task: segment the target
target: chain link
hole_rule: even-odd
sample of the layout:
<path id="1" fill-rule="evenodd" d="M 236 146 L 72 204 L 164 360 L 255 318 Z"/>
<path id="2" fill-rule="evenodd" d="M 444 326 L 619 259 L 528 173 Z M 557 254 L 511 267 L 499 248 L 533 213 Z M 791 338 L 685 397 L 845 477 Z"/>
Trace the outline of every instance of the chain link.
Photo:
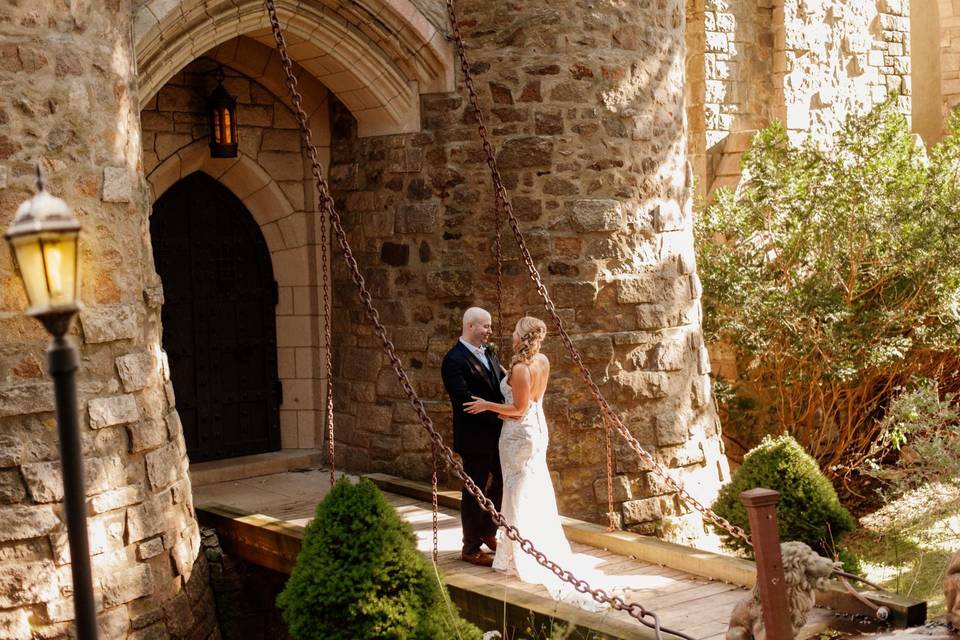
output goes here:
<path id="1" fill-rule="evenodd" d="M 438 563 L 439 556 L 438 547 L 438 513 L 439 509 L 438 500 L 438 463 L 437 448 L 435 442 L 431 442 L 432 474 L 432 557 L 434 564 Z"/>
<path id="2" fill-rule="evenodd" d="M 446 4 L 465 84 L 477 123 L 488 166 L 490 170 L 498 206 L 502 207 L 519 248 L 523 261 L 547 312 L 552 319 L 571 359 L 579 369 L 584 380 L 603 414 L 604 428 L 609 430 L 612 424 L 632 449 L 655 474 L 686 503 L 699 512 L 703 517 L 752 547 L 752 541 L 744 530 L 721 517 L 696 499 L 656 461 L 652 455 L 644 449 L 609 404 L 598 387 L 567 332 L 528 249 L 516 215 L 508 198 L 480 107 L 478 96 L 472 76 L 453 0 L 446 0 Z M 612 448 L 608 444 L 607 453 L 608 477 L 608 503 L 610 507 L 610 526 L 613 527 L 612 500 Z"/>
<path id="3" fill-rule="evenodd" d="M 663 631 L 685 640 L 694 640 L 690 636 L 661 627 L 658 616 L 637 603 L 630 603 L 617 596 L 611 596 L 602 589 L 594 589 L 588 583 L 558 565 L 537 549 L 529 539 L 523 537 L 516 527 L 508 523 L 490 500 L 466 473 L 461 463 L 444 443 L 416 392 L 383 325 L 346 236 L 339 213 L 333 205 L 312 138 L 293 71 L 292 62 L 288 55 L 274 0 L 265 0 L 274 37 L 278 48 L 302 138 L 309 155 L 322 211 L 326 214 L 368 318 L 371 322 L 401 386 L 431 439 L 432 448 L 441 454 L 447 465 L 462 482 L 469 493 L 490 516 L 494 524 L 503 529 L 505 535 L 517 543 L 543 566 L 581 593 L 590 595 L 596 601 L 627 613 L 644 625 L 655 630 L 659 639 Z"/>

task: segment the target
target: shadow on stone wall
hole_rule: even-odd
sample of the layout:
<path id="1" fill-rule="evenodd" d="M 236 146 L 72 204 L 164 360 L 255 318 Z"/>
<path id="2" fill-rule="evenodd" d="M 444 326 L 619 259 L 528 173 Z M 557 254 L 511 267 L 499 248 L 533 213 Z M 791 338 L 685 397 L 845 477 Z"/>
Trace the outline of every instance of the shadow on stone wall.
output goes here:
<path id="1" fill-rule="evenodd" d="M 209 579 L 216 605 L 217 616 L 220 626 L 220 637 L 224 640 L 291 640 L 275 600 L 287 582 L 287 575 L 248 563 L 224 553 L 214 530 L 203 528 L 202 533 L 202 546 L 205 559 L 209 566 Z"/>

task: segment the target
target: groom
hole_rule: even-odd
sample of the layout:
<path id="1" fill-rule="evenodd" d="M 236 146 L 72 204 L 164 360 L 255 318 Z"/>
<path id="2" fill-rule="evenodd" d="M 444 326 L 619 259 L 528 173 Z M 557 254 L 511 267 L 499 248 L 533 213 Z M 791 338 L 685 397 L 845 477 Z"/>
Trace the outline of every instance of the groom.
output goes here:
<path id="1" fill-rule="evenodd" d="M 461 456 L 466 473 L 495 505 L 497 509 L 501 509 L 502 489 L 502 475 L 498 449 L 498 444 L 502 423 L 495 413 L 489 412 L 474 414 L 465 413 L 463 405 L 475 396 L 501 404 L 504 400 L 499 386 L 503 375 L 496 353 L 486 344 L 492 333 L 491 315 L 481 308 L 471 307 L 463 316 L 461 337 L 445 356 L 441 370 L 444 385 L 451 399 L 453 414 L 454 450 Z M 496 551 L 496 528 L 489 514 L 485 513 L 464 487 L 461 504 L 461 517 L 463 532 L 463 545 L 461 557 L 464 561 L 483 566 L 492 566 L 493 556 L 480 550 L 483 543 L 492 551 Z"/>

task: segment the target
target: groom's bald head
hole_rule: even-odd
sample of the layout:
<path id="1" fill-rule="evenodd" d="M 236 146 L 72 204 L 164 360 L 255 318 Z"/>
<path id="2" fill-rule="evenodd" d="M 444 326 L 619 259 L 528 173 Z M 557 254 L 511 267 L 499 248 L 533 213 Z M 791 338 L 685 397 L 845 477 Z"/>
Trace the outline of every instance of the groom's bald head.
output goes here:
<path id="1" fill-rule="evenodd" d="M 478 307 L 471 307 L 465 311 L 462 322 L 462 337 L 468 342 L 476 346 L 480 346 L 486 342 L 492 332 L 492 321 L 490 313 L 483 309 Z"/>

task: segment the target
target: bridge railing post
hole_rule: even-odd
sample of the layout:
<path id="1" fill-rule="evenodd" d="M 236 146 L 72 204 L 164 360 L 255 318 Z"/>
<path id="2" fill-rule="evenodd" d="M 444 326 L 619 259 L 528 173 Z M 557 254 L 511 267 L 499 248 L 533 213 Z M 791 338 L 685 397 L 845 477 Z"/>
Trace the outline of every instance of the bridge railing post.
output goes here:
<path id="1" fill-rule="evenodd" d="M 779 500 L 779 492 L 763 488 L 755 488 L 741 493 L 740 498 L 747 509 L 757 568 L 757 579 L 762 605 L 767 640 L 792 640 L 793 636 L 788 606 L 784 570 L 782 563 L 780 543 L 777 523 L 776 506 Z"/>

